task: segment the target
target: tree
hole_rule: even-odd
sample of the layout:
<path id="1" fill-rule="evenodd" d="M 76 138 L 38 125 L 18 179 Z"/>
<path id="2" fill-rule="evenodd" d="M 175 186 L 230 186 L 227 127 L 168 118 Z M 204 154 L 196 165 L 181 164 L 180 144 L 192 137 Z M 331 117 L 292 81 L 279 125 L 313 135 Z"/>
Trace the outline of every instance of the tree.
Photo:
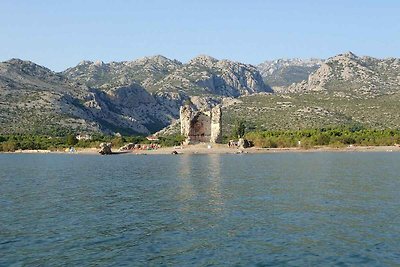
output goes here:
<path id="1" fill-rule="evenodd" d="M 112 146 L 115 147 L 119 147 L 123 146 L 125 141 L 123 137 L 121 136 L 115 136 L 111 141 Z"/>
<path id="2" fill-rule="evenodd" d="M 236 121 L 236 122 L 232 132 L 232 136 L 235 138 L 242 138 L 244 136 L 246 129 L 246 128 L 245 124 L 243 120 L 240 120 Z"/>
<path id="3" fill-rule="evenodd" d="M 191 98 L 187 99 L 184 101 L 184 105 L 189 105 L 189 106 L 193 104 L 191 100 L 189 99 Z"/>
<path id="4" fill-rule="evenodd" d="M 68 135 L 67 136 L 67 141 L 66 139 L 67 145 L 72 146 L 76 145 L 78 142 L 78 141 L 75 136 L 75 135 L 70 134 Z"/>

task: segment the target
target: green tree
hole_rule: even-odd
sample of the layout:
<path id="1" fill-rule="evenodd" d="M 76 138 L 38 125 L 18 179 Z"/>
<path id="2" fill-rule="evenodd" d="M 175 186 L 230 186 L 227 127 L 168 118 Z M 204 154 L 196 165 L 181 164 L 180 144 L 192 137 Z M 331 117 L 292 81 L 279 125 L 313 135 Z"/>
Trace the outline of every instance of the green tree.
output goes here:
<path id="1" fill-rule="evenodd" d="M 192 103 L 190 99 L 186 99 L 184 102 L 184 105 L 192 105 Z"/>
<path id="2" fill-rule="evenodd" d="M 68 135 L 67 136 L 66 141 L 67 145 L 72 146 L 76 145 L 78 142 L 78 141 L 75 136 L 75 135 L 70 134 Z"/>
<path id="3" fill-rule="evenodd" d="M 125 141 L 123 137 L 121 136 L 115 136 L 111 141 L 112 146 L 115 147 L 119 147 L 123 146 Z"/>
<path id="4" fill-rule="evenodd" d="M 236 121 L 235 125 L 232 131 L 232 137 L 237 138 L 242 138 L 245 134 L 246 130 L 246 126 L 243 120 L 239 120 L 237 121 Z"/>

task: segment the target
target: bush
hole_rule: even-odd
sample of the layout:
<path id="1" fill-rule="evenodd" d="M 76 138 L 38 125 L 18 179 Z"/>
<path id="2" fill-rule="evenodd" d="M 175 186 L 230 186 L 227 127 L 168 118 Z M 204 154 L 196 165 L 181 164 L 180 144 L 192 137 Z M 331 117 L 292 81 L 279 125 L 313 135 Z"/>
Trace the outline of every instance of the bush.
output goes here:
<path id="1" fill-rule="evenodd" d="M 114 147 L 118 148 L 123 146 L 125 141 L 123 137 L 115 136 L 117 137 L 114 137 L 111 141 L 112 147 Z"/>
<path id="2" fill-rule="evenodd" d="M 385 130 L 377 130 L 365 129 L 360 126 L 352 126 L 352 127 L 313 129 L 307 129 L 295 131 L 266 131 L 250 132 L 246 133 L 246 138 L 254 143 L 258 147 L 296 147 L 298 140 L 301 140 L 301 147 L 306 148 L 310 148 L 314 146 L 325 146 L 342 147 L 348 145 L 354 144 L 367 146 L 372 145 L 378 146 L 381 145 L 387 146 L 400 143 L 400 130 L 387 129 Z"/>
<path id="3" fill-rule="evenodd" d="M 185 139 L 186 138 L 182 135 L 178 134 L 176 135 L 172 135 L 168 136 L 160 137 L 160 145 L 164 147 L 178 146 L 182 144 L 182 143 Z"/>
<path id="4" fill-rule="evenodd" d="M 314 147 L 314 144 L 311 139 L 307 138 L 303 138 L 301 141 L 300 147 L 304 149 L 310 149 Z"/>
<path id="5" fill-rule="evenodd" d="M 231 134 L 233 138 L 241 138 L 245 135 L 246 127 L 244 121 L 243 121 L 239 120 L 241 121 L 236 121 L 235 125 L 232 131 L 232 134 Z"/>
<path id="6" fill-rule="evenodd" d="M 325 145 L 329 145 L 331 138 L 330 136 L 324 133 L 324 134 L 317 135 L 315 139 L 315 144 L 317 145 L 321 145 L 321 146 Z"/>
<path id="7" fill-rule="evenodd" d="M 78 141 L 75 136 L 76 135 L 69 134 L 68 136 L 67 134 L 66 140 L 66 144 L 70 146 L 73 146 L 77 144 L 78 142 Z"/>
<path id="8" fill-rule="evenodd" d="M 3 142 L 2 145 L 2 151 L 7 152 L 13 152 L 15 151 L 17 147 L 15 142 L 13 141 L 6 141 L 8 142 Z"/>

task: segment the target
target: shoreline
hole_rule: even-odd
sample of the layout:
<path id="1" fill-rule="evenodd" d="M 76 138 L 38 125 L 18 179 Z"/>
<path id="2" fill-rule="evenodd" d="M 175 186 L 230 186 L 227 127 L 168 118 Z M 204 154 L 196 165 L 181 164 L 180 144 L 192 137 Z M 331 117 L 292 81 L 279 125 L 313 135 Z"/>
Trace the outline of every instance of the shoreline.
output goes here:
<path id="1" fill-rule="evenodd" d="M 215 144 L 208 148 L 208 144 L 197 144 L 195 145 L 191 145 L 180 147 L 166 147 L 153 150 L 134 150 L 124 151 L 114 150 L 112 155 L 117 155 L 121 154 L 128 155 L 166 155 L 171 154 L 175 151 L 179 154 L 190 154 L 188 155 L 197 154 L 259 154 L 282 153 L 304 153 L 327 152 L 400 152 L 400 146 L 350 146 L 341 148 L 323 147 L 316 147 L 308 149 L 293 147 L 295 148 L 262 148 L 254 147 L 242 149 L 234 148 L 230 148 L 225 145 Z M 0 154 L 66 154 L 99 155 L 97 148 L 85 148 L 81 149 L 77 148 L 76 152 L 55 151 L 45 150 L 18 150 L 14 152 L 0 152 Z"/>

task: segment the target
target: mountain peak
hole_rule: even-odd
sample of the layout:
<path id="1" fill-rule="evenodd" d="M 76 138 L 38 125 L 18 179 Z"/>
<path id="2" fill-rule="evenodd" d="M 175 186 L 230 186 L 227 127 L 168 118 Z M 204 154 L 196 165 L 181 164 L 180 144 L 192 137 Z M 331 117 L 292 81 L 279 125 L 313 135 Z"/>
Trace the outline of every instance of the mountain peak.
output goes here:
<path id="1" fill-rule="evenodd" d="M 27 60 L 23 60 L 18 58 L 13 58 L 11 59 L 3 62 L 6 63 L 13 65 L 25 65 L 40 66 L 35 63 L 31 61 Z"/>
<path id="2" fill-rule="evenodd" d="M 344 55 L 344 56 L 353 58 L 356 57 L 357 57 L 353 52 L 349 51 L 348 51 L 342 55 Z"/>
<path id="3" fill-rule="evenodd" d="M 98 60 L 94 62 L 94 65 L 98 67 L 100 67 L 104 65 L 104 62 L 100 60 Z"/>
<path id="4" fill-rule="evenodd" d="M 353 53 L 354 52 L 348 51 L 346 52 L 333 57 L 334 58 L 341 58 L 352 59 L 356 59 L 359 57 Z"/>
<path id="5" fill-rule="evenodd" d="M 171 61 L 170 59 L 162 55 L 155 55 L 151 56 L 147 56 L 139 58 L 133 61 L 139 62 L 144 61 Z"/>
<path id="6" fill-rule="evenodd" d="M 78 66 L 90 65 L 93 64 L 93 61 L 85 60 L 84 60 L 80 62 L 79 61 Z"/>
<path id="7" fill-rule="evenodd" d="M 189 61 L 188 64 L 198 64 L 205 65 L 209 66 L 214 64 L 215 63 L 219 61 L 217 59 L 207 55 L 199 55 Z"/>
<path id="8" fill-rule="evenodd" d="M 8 65 L 8 68 L 12 69 L 15 71 L 21 71 L 27 74 L 32 75 L 37 75 L 39 76 L 47 73 L 49 74 L 54 72 L 47 68 L 37 64 L 31 61 L 19 59 L 17 58 L 13 58 L 2 63 Z"/>

